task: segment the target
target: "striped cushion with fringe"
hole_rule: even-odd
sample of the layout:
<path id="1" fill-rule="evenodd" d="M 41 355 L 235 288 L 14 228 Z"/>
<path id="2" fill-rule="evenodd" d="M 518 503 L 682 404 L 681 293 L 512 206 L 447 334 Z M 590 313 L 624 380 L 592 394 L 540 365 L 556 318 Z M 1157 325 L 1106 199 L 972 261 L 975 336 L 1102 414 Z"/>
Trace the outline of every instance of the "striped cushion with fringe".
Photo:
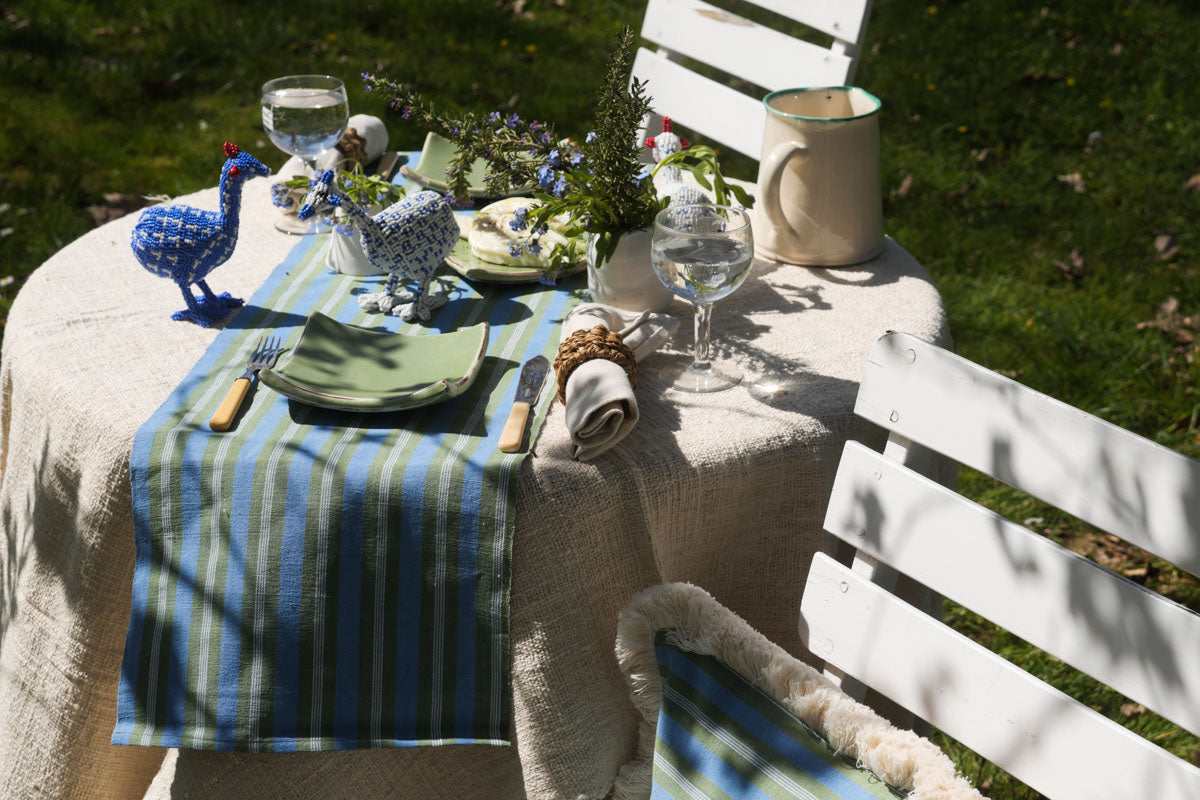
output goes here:
<path id="1" fill-rule="evenodd" d="M 638 594 L 621 614 L 615 651 L 631 687 L 631 698 L 642 716 L 636 757 L 619 771 L 612 800 L 642 798 L 692 800 L 773 800 L 777 798 L 883 800 L 906 796 L 912 800 L 981 800 L 982 796 L 957 774 L 951 761 L 932 743 L 911 731 L 900 731 L 874 711 L 848 696 L 821 674 L 761 635 L 704 591 L 686 583 L 657 586 Z"/>

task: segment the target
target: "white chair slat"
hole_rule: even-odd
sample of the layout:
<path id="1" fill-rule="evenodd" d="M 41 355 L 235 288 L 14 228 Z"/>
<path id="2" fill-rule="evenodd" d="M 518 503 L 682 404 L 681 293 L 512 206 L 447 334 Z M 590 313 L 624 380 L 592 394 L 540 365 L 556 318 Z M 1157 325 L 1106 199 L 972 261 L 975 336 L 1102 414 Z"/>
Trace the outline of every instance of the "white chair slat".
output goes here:
<path id="1" fill-rule="evenodd" d="M 692 128 L 721 143 L 756 159 L 761 151 L 766 112 L 760 101 L 691 71 L 644 47 L 637 52 L 632 75 L 648 82 L 647 92 L 653 99 L 655 113 L 670 117 L 681 125 Z"/>
<path id="2" fill-rule="evenodd" d="M 1199 735 L 1200 729 L 1200 615 L 1100 566 L 853 441 L 844 450 L 825 519 L 825 529 L 866 553 L 1090 675 Z"/>
<path id="3" fill-rule="evenodd" d="M 1199 576 L 1200 560 L 1200 463 L 1020 384 L 910 335 L 895 333 L 882 338 L 873 349 L 864 372 L 855 412 L 882 426 L 1018 488 Z"/>
<path id="4" fill-rule="evenodd" d="M 794 0 L 748 0 L 753 4 L 828 34 L 841 41 L 853 43 L 858 41 L 870 10 L 871 0 L 805 0 L 801 3 Z"/>
<path id="5" fill-rule="evenodd" d="M 1200 770 L 1056 690 L 884 591 L 822 553 L 814 556 L 802 602 L 801 632 L 813 653 L 848 674 L 852 674 L 1054 800 L 1126 800 L 1134 797 L 1161 800 L 1193 800 L 1200 796 Z"/>
<path id="6" fill-rule="evenodd" d="M 699 0 L 650 0 L 643 22 L 642 36 L 674 53 L 689 57 L 770 90 L 806 85 L 843 85 L 854 61 L 848 56 L 755 23 Z"/>

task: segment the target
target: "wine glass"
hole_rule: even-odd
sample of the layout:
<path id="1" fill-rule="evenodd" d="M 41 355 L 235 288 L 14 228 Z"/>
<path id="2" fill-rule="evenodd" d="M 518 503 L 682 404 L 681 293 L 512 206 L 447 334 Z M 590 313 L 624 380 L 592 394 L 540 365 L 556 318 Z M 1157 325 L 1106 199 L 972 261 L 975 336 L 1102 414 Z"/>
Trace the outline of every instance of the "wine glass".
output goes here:
<path id="1" fill-rule="evenodd" d="M 343 80 L 325 75 L 295 75 L 270 80 L 263 85 L 261 99 L 262 126 L 272 142 L 280 149 L 303 160 L 309 175 L 315 174 L 316 156 L 337 144 L 346 130 L 349 118 L 348 101 Z M 328 228 L 317 223 L 300 226 L 284 218 L 276 223 L 277 230 L 298 235 L 317 233 Z"/>
<path id="2" fill-rule="evenodd" d="M 651 247 L 651 260 L 657 276 L 669 290 L 693 303 L 695 310 L 695 343 L 692 363 L 675 377 L 672 386 L 678 390 L 697 393 L 719 391 L 737 385 L 742 379 L 741 369 L 731 362 L 714 362 L 710 357 L 709 339 L 712 305 L 738 288 L 748 275 L 753 259 L 754 249 L 750 219 L 744 210 L 728 206 L 702 203 L 667 207 L 656 215 Z"/>

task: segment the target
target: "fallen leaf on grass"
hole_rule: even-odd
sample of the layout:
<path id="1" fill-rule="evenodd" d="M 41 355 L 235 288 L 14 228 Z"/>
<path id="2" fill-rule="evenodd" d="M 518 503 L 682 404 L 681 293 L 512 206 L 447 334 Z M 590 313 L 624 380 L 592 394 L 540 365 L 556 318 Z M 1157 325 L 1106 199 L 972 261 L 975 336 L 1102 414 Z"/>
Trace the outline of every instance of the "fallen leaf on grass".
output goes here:
<path id="1" fill-rule="evenodd" d="M 1048 73 L 1043 70 L 1035 70 L 1031 69 L 1026 71 L 1020 80 L 1020 84 L 1024 87 L 1029 87 L 1035 84 L 1043 82 L 1058 82 L 1066 78 L 1065 73 Z"/>
<path id="2" fill-rule="evenodd" d="M 890 199 L 903 198 L 907 196 L 912 188 L 913 182 L 912 172 L 910 172 L 903 177 L 899 186 L 890 192 Z"/>
<path id="3" fill-rule="evenodd" d="M 1065 278 L 1069 281 L 1074 281 L 1082 277 L 1085 272 L 1085 261 L 1079 249 L 1075 248 L 1068 254 L 1069 263 L 1059 260 L 1053 260 L 1053 264 L 1060 270 Z"/>
<path id="4" fill-rule="evenodd" d="M 1143 705 L 1138 703 L 1125 703 L 1120 708 L 1120 713 L 1124 716 L 1134 716 L 1145 712 L 1147 708 Z"/>
<path id="5" fill-rule="evenodd" d="M 1183 188 L 1188 191 L 1200 192 L 1200 174 L 1195 174 L 1184 183 Z"/>
<path id="6" fill-rule="evenodd" d="M 990 155 L 990 151 L 989 148 L 984 148 L 978 151 L 972 150 L 972 153 L 977 163 L 983 164 L 987 160 Z"/>
<path id="7" fill-rule="evenodd" d="M 1197 331 L 1200 331 L 1200 314 L 1190 315 L 1185 316 L 1178 313 L 1179 301 L 1174 296 L 1170 296 L 1158 306 L 1155 319 L 1137 323 L 1137 329 L 1156 328 L 1174 336 L 1177 342 L 1182 345 L 1189 345 L 1195 340 Z"/>
<path id="8" fill-rule="evenodd" d="M 977 186 L 978 180 L 972 179 L 965 185 L 946 194 L 947 199 L 957 199 L 965 196 Z"/>
<path id="9" fill-rule="evenodd" d="M 1079 172 L 1075 172 L 1069 174 L 1057 176 L 1057 180 L 1067 184 L 1073 188 L 1076 193 L 1085 193 L 1087 190 L 1086 183 Z"/>
<path id="10" fill-rule="evenodd" d="M 146 198 L 139 195 L 133 195 L 118 193 L 107 193 L 102 196 L 103 204 L 88 205 L 87 210 L 97 224 L 100 225 L 124 216 L 147 205 Z"/>
<path id="11" fill-rule="evenodd" d="M 1164 232 L 1157 235 L 1154 240 L 1156 255 L 1159 260 L 1169 260 L 1179 253 L 1179 249 L 1174 236 L 1171 232 Z"/>

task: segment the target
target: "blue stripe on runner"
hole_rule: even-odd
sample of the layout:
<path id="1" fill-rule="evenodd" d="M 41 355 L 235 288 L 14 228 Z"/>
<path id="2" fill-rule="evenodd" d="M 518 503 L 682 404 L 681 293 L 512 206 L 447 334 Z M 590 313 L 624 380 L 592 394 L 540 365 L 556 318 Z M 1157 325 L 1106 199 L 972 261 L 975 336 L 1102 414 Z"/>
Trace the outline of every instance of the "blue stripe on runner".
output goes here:
<path id="1" fill-rule="evenodd" d="M 154 434 L 168 422 L 185 399 L 195 391 L 224 355 L 237 332 L 233 326 L 259 312 L 257 305 L 270 295 L 285 275 L 299 264 L 312 245 L 312 241 L 300 241 L 290 251 L 225 330 L 218 334 L 192 370 L 171 393 L 168 398 L 137 431 L 131 450 L 130 475 L 132 487 L 147 485 L 150 469 L 150 451 L 154 441 Z M 132 491 L 136 552 L 130 620 L 118 692 L 118 717 L 112 738 L 113 744 L 129 744 L 133 729 L 136 724 L 135 711 L 138 707 L 135 696 L 144 630 L 149 600 L 152 543 L 148 540 L 151 527 L 149 493 Z"/>
<path id="2" fill-rule="evenodd" d="M 671 674 L 695 688 L 733 720 L 760 738 L 799 769 L 847 800 L 875 800 L 875 796 L 835 769 L 795 738 L 786 730 L 781 728 L 732 692 L 679 650 L 673 647 L 656 646 L 656 656 L 660 663 L 666 663 Z M 762 698 L 778 705 L 777 701 L 763 693 Z M 747 687 L 754 692 L 761 692 L 747 682 Z M 797 727 L 802 724 L 796 719 Z"/>
<path id="3" fill-rule="evenodd" d="M 694 738 L 684 727 L 664 713 L 660 711 L 657 729 L 657 737 L 668 744 L 676 753 L 722 791 L 731 797 L 741 800 L 771 800 L 771 798 L 716 754 L 712 752 Z"/>
<path id="4" fill-rule="evenodd" d="M 467 459 L 468 465 L 463 487 L 460 508 L 462 531 L 460 542 L 469 542 L 470 548 L 460 546 L 460 575 L 468 575 L 471 579 L 461 581 L 459 586 L 458 651 L 466 656 L 471 668 L 457 671 L 455 721 L 460 730 L 468 728 L 474 718 L 476 679 L 475 673 L 476 617 L 478 610 L 476 599 L 479 572 L 477 551 L 483 482 L 482 477 L 487 461 L 496 450 L 507 416 L 502 410 L 509 409 L 515 398 L 518 381 L 513 380 L 499 407 L 502 411 L 493 418 L 487 432 Z M 546 349 L 546 343 L 561 323 L 561 316 L 570 296 L 565 291 L 556 291 L 546 310 L 539 319 L 533 335 L 519 359 L 521 365 Z M 492 731 L 492 735 L 499 738 L 507 732 Z M 543 392 L 551 391 L 550 387 L 543 387 Z"/>

